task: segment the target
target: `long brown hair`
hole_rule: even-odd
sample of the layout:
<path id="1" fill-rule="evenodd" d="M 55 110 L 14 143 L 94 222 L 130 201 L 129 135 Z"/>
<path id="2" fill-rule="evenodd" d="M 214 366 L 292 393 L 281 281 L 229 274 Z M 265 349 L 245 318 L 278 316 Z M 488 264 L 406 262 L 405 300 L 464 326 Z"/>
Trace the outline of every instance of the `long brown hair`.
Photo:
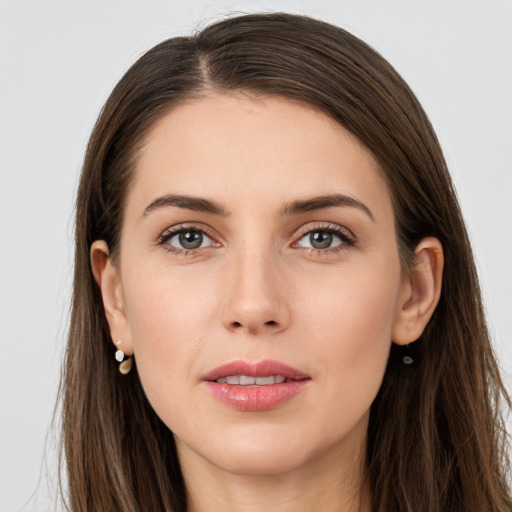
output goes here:
<path id="1" fill-rule="evenodd" d="M 442 296 L 436 311 L 420 339 L 410 346 L 416 364 L 403 366 L 398 347 L 393 346 L 380 392 L 372 405 L 367 442 L 367 477 L 372 493 L 372 511 L 444 512 L 481 511 L 511 512 L 512 506 L 507 479 L 508 457 L 501 405 L 511 405 L 501 381 L 487 331 L 471 248 L 444 158 L 430 122 L 412 92 L 388 62 L 366 44 L 340 28 L 307 17 L 284 14 L 254 14 L 227 19 L 210 26 L 192 36 L 169 39 L 150 50 L 131 67 L 113 91 L 99 117 L 87 149 L 76 205 L 76 251 L 72 313 L 63 384 L 63 425 L 70 508 L 74 511 L 186 511 L 186 495 L 171 431 L 158 418 L 145 397 L 135 368 L 127 377 L 119 374 L 113 355 L 114 350 L 100 296 L 91 271 L 89 253 L 93 240 L 106 239 L 113 259 L 117 256 L 123 217 L 123 203 L 136 167 L 137 154 L 148 131 L 172 106 L 208 91 L 247 91 L 259 95 L 277 95 L 305 103 L 322 111 L 356 135 L 377 157 L 389 187 L 395 211 L 397 240 L 404 268 L 411 264 L 414 248 L 424 236 L 437 237 L 443 245 L 445 261 Z"/>

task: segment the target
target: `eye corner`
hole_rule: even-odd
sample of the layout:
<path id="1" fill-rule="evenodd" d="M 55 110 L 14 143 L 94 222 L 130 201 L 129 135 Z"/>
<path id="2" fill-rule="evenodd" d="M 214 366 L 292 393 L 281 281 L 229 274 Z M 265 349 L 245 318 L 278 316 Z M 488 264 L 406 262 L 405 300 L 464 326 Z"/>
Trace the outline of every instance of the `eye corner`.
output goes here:
<path id="1" fill-rule="evenodd" d="M 326 255 L 340 252 L 356 245 L 356 237 L 346 228 L 337 224 L 329 223 L 315 223 L 313 224 L 307 224 L 301 228 L 295 237 L 294 242 L 290 245 L 292 248 L 305 249 L 318 254 Z M 301 242 L 306 238 L 308 245 L 303 245 Z M 321 235 L 315 238 L 314 237 L 315 234 Z"/>
<path id="2" fill-rule="evenodd" d="M 208 249 L 221 247 L 222 245 L 211 232 L 209 228 L 203 225 L 183 223 L 167 228 L 157 237 L 156 245 L 164 247 L 168 252 L 180 255 L 192 255 L 200 251 Z M 175 239 L 175 243 L 170 243 Z"/>

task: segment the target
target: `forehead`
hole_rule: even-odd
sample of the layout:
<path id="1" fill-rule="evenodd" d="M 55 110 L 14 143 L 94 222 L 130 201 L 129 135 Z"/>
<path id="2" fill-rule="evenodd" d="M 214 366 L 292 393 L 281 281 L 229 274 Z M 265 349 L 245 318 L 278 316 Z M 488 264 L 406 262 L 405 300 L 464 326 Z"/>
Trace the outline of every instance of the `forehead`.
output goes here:
<path id="1" fill-rule="evenodd" d="M 157 122 L 147 135 L 139 155 L 135 176 L 127 203 L 140 202 L 137 207 L 142 208 L 157 196 L 166 193 L 178 193 L 212 196 L 217 200 L 245 202 L 252 198 L 261 198 L 264 207 L 303 197 L 341 193 L 358 196 L 372 202 L 389 202 L 388 191 L 376 160 L 370 151 L 351 133 L 326 115 L 306 105 L 279 97 L 255 97 L 240 93 L 228 94 L 212 94 L 199 99 L 190 100 L 173 108 Z"/>

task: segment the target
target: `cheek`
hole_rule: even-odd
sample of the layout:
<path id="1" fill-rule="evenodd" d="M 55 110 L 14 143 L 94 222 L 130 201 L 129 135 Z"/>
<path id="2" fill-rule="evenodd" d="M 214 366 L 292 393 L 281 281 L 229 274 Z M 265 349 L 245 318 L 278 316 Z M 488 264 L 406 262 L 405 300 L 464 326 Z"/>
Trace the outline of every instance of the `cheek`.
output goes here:
<path id="1" fill-rule="evenodd" d="M 321 332 L 320 340 L 330 340 L 334 337 L 344 341 L 341 345 L 335 345 L 339 349 L 354 347 L 369 348 L 373 345 L 380 345 L 384 339 L 389 344 L 396 311 L 400 282 L 400 272 L 392 267 L 374 265 L 364 269 L 350 268 L 342 272 L 333 272 L 311 287 L 316 293 L 308 293 L 305 286 L 296 301 L 302 303 L 300 315 L 305 326 L 310 326 L 314 331 Z"/>
<path id="2" fill-rule="evenodd" d="M 305 310 L 309 311 L 304 324 L 305 328 L 309 328 L 310 338 L 314 339 L 315 353 L 317 358 L 319 377 L 325 383 L 326 403 L 339 404 L 338 410 L 335 405 L 333 411 L 345 415 L 351 410 L 356 417 L 369 407 L 380 387 L 386 366 L 391 345 L 391 336 L 396 307 L 396 300 L 398 292 L 399 272 L 389 273 L 390 278 L 377 280 L 377 276 L 387 274 L 376 272 L 369 272 L 359 275 L 355 273 L 337 281 L 333 280 L 320 301 L 318 295 L 311 299 Z"/>
<path id="3" fill-rule="evenodd" d="M 123 282 L 126 298 L 127 313 L 129 325 L 134 337 L 135 350 L 145 350 L 145 345 L 151 345 L 155 348 L 164 349 L 164 345 L 172 345 L 174 349 L 192 342 L 197 342 L 197 337 L 211 317 L 215 304 L 211 292 L 212 285 L 205 275 L 198 275 L 189 269 L 183 270 L 163 267 L 153 272 L 133 273 L 134 277 Z M 182 340 L 176 346 L 176 340 Z"/>
<path id="4" fill-rule="evenodd" d="M 179 272 L 170 276 L 162 271 L 154 275 L 148 274 L 142 275 L 125 285 L 127 314 L 139 374 L 146 393 L 154 405 L 173 403 L 169 399 L 174 390 L 186 390 L 191 384 L 190 373 L 203 348 L 207 332 L 213 324 L 213 318 L 217 316 L 216 303 L 203 279 L 200 291 L 194 280 L 183 276 Z"/>

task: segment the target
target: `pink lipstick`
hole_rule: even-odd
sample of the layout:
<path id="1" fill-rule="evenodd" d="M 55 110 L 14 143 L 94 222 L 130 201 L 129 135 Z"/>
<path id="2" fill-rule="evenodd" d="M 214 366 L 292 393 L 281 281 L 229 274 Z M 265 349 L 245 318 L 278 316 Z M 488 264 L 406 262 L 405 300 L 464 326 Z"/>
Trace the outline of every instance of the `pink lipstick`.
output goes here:
<path id="1" fill-rule="evenodd" d="M 270 360 L 252 363 L 244 361 L 235 361 L 219 367 L 206 374 L 203 378 L 204 383 L 208 391 L 218 400 L 236 409 L 246 411 L 264 411 L 273 409 L 296 396 L 306 388 L 311 379 L 309 375 L 279 362 Z"/>

